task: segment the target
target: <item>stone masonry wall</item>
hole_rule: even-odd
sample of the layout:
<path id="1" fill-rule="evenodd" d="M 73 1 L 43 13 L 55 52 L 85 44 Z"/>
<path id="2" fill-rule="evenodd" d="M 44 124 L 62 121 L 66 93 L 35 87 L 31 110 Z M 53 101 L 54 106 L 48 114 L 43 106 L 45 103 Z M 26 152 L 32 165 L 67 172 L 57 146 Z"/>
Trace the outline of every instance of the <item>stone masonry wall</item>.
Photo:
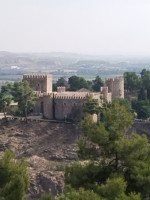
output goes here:
<path id="1" fill-rule="evenodd" d="M 66 99 L 68 98 L 63 99 L 65 98 L 55 98 L 54 103 L 55 101 L 55 118 L 58 119 L 63 119 L 67 118 L 71 119 L 76 118 L 80 120 L 81 119 L 84 117 L 83 108 L 84 102 L 86 101 L 85 97 L 84 99 L 76 98 L 78 99 L 70 98 Z"/>
<path id="2" fill-rule="evenodd" d="M 38 99 L 36 104 L 34 108 L 34 113 L 38 115 L 40 114 L 44 115 L 42 116 L 49 119 L 53 119 L 53 100 L 52 95 L 49 95 L 45 96 L 38 97 L 40 98 Z"/>

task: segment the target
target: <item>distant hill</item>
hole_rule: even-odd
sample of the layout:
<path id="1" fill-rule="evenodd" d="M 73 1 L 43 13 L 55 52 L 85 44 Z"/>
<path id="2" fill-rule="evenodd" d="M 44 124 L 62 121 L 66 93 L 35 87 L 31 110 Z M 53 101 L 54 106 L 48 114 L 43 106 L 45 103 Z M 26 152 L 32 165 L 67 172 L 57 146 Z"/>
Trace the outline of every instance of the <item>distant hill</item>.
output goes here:
<path id="1" fill-rule="evenodd" d="M 138 73 L 144 68 L 150 69 L 150 59 L 148 58 L 131 57 L 123 56 L 99 56 L 85 55 L 73 53 L 56 52 L 40 53 L 15 53 L 3 51 L 0 51 L 0 81 L 1 80 L 6 78 L 1 76 L 7 75 L 7 77 L 10 75 L 22 75 L 25 73 L 52 73 L 56 80 L 57 79 L 62 76 L 68 77 L 72 75 L 84 76 L 85 78 L 90 80 L 94 77 L 98 75 L 105 77 L 108 76 L 118 76 L 123 75 L 124 72 L 129 71 L 134 71 Z M 13 78 L 13 80 L 15 79 L 17 78 Z"/>

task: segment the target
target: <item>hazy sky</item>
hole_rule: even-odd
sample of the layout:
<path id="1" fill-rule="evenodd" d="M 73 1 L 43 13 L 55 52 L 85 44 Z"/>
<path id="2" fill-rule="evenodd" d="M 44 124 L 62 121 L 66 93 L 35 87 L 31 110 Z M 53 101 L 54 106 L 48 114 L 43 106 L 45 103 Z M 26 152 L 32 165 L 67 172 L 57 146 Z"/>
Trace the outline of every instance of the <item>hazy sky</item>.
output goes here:
<path id="1" fill-rule="evenodd" d="M 50 52 L 54 51 L 83 53 L 90 54 L 100 54 L 106 55 L 113 54 L 150 55 L 150 0 L 0 0 L 0 51 L 27 52 Z"/>

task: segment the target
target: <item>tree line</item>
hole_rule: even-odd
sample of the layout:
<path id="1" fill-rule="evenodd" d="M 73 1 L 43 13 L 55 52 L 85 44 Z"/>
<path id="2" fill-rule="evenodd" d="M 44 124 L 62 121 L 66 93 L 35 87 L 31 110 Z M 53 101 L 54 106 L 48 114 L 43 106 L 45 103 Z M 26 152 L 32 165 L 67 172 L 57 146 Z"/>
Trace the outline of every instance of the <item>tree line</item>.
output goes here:
<path id="1" fill-rule="evenodd" d="M 82 88 L 84 88 L 88 89 L 92 91 L 99 92 L 100 90 L 100 86 L 101 88 L 104 84 L 104 83 L 101 77 L 99 76 L 95 76 L 97 77 L 93 80 L 91 81 L 87 81 L 84 77 L 74 76 L 76 75 L 72 76 L 67 80 L 63 77 L 59 78 L 57 82 L 53 84 L 53 90 L 56 91 L 57 89 L 57 87 L 61 86 L 65 86 L 68 91 L 76 91 Z"/>

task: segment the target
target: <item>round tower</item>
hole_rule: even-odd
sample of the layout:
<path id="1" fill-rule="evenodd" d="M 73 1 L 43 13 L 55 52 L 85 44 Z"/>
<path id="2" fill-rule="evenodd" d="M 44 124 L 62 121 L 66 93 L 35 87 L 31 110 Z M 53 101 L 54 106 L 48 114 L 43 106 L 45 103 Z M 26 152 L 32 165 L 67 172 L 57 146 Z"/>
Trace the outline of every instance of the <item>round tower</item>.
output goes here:
<path id="1" fill-rule="evenodd" d="M 116 77 L 118 78 L 114 78 L 113 81 L 113 85 L 112 100 L 114 100 L 116 98 L 124 98 L 124 78 L 122 77 Z"/>

